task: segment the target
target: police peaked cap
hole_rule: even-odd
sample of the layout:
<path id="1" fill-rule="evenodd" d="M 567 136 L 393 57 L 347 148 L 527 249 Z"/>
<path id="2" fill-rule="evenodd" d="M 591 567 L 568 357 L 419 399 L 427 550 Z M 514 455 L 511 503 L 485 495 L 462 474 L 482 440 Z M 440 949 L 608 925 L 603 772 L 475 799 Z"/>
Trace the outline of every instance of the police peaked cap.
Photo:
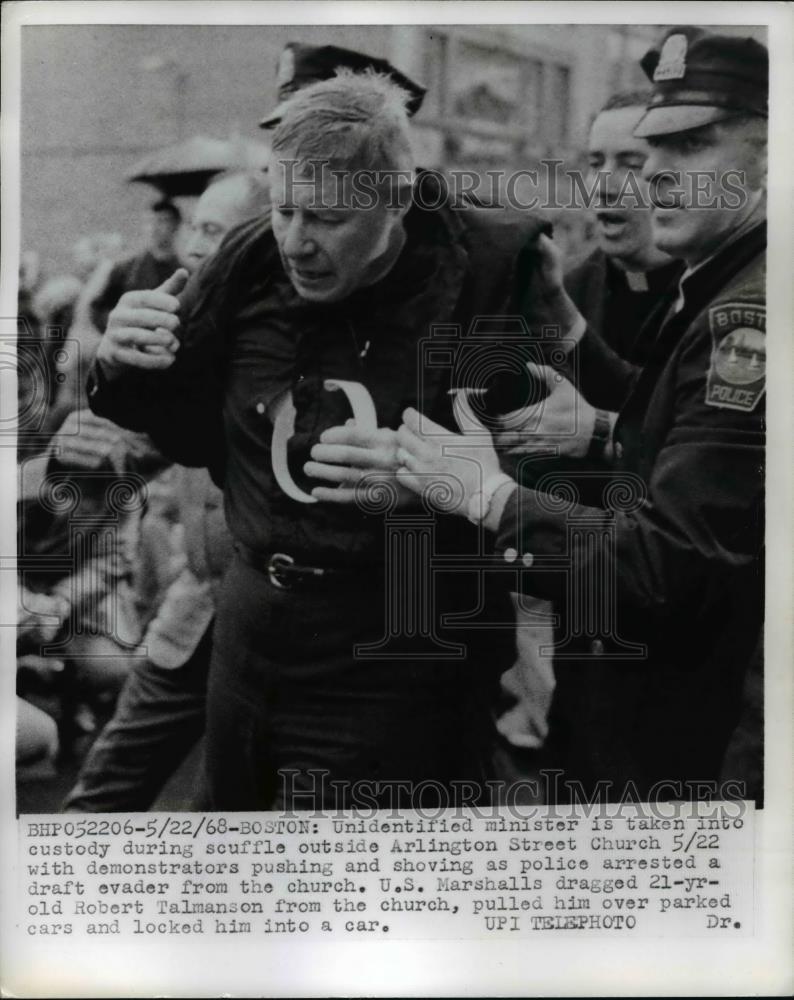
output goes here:
<path id="1" fill-rule="evenodd" d="M 427 90 L 403 74 L 385 60 L 348 49 L 331 45 L 313 46 L 291 42 L 286 45 L 279 60 L 278 79 L 278 104 L 260 123 L 261 128 L 273 128 L 280 120 L 283 103 L 295 92 L 311 84 L 334 77 L 338 69 L 344 68 L 360 74 L 369 70 L 388 76 L 411 96 L 407 104 L 407 114 L 413 116 L 420 108 Z"/>
<path id="2" fill-rule="evenodd" d="M 653 85 L 653 92 L 645 114 L 634 131 L 634 136 L 645 137 L 685 131 L 742 114 L 749 114 L 764 117 L 768 116 L 768 52 L 765 46 L 751 38 L 712 34 L 693 26 L 673 27 L 665 36 L 661 46 L 646 53 L 640 64 Z"/>

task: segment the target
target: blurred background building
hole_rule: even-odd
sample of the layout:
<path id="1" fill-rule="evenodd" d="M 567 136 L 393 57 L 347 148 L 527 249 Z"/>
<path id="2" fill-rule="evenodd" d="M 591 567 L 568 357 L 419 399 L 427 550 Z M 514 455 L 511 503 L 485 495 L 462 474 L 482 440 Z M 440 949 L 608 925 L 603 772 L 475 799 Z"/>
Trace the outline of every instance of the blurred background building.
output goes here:
<path id="1" fill-rule="evenodd" d="M 415 124 L 418 161 L 425 166 L 479 170 L 530 168 L 546 156 L 576 167 L 592 116 L 611 91 L 644 83 L 637 61 L 662 30 L 652 26 L 259 26 L 58 25 L 22 28 L 22 249 L 37 249 L 46 272 L 71 270 L 74 240 L 86 232 L 119 232 L 130 251 L 140 246 L 140 219 L 156 194 L 153 188 L 124 181 L 138 160 L 158 149 L 199 134 L 220 139 L 263 140 L 257 120 L 275 103 L 277 59 L 286 41 L 338 44 L 382 56 L 430 89 Z"/>

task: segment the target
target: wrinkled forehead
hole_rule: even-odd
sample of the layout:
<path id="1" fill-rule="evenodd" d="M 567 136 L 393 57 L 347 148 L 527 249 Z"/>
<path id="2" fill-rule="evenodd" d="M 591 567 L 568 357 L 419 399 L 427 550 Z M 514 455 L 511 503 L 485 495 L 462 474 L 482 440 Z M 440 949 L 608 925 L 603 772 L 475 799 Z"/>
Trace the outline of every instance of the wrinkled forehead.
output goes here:
<path id="1" fill-rule="evenodd" d="M 300 159 L 280 154 L 272 160 L 269 169 L 269 177 L 272 203 L 276 205 L 318 209 L 354 209 L 384 207 L 396 207 L 412 184 L 413 176 L 411 170 L 375 170 L 363 168 L 328 158 Z"/>

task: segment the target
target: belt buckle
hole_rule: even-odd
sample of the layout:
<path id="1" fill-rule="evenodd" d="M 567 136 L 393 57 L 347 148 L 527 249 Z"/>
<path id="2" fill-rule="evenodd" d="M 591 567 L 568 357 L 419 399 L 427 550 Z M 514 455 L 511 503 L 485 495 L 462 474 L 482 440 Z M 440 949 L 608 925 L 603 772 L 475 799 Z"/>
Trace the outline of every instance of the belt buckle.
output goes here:
<path id="1" fill-rule="evenodd" d="M 270 581 L 274 587 L 285 590 L 292 589 L 291 584 L 278 575 L 281 567 L 293 565 L 295 560 L 290 556 L 282 553 L 274 553 L 267 562 L 267 571 Z"/>

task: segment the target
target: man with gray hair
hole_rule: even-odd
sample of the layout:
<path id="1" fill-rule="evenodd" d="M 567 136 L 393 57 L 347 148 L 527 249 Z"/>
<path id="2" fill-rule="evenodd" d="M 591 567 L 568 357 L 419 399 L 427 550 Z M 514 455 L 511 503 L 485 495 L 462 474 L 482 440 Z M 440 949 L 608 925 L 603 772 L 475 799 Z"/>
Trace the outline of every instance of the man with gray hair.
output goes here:
<path id="1" fill-rule="evenodd" d="M 305 88 L 280 105 L 271 165 L 272 223 L 261 219 L 235 231 L 187 289 L 179 271 L 158 290 L 124 297 L 111 317 L 89 391 L 93 409 L 126 426 L 144 429 L 178 462 L 207 466 L 224 489 L 226 515 L 237 551 L 220 596 L 209 688 L 207 739 L 208 774 L 213 808 L 233 809 L 480 802 L 486 791 L 491 733 L 489 703 L 496 679 L 512 660 L 514 638 L 508 588 L 483 569 L 482 530 L 430 512 L 396 481 L 396 431 L 405 405 L 417 405 L 448 426 L 454 426 L 455 358 L 421 361 L 435 329 L 453 330 L 459 344 L 481 341 L 491 357 L 524 286 L 526 259 L 544 226 L 532 217 L 451 205 L 433 174 L 415 176 L 406 111 L 409 96 L 390 79 L 370 74 L 343 74 Z"/>
<path id="2" fill-rule="evenodd" d="M 212 178 L 196 204 L 186 241 L 181 255 L 185 265 L 191 273 L 218 249 L 223 238 L 230 229 L 249 219 L 260 218 L 268 212 L 270 198 L 267 177 L 263 171 L 229 170 Z"/>

